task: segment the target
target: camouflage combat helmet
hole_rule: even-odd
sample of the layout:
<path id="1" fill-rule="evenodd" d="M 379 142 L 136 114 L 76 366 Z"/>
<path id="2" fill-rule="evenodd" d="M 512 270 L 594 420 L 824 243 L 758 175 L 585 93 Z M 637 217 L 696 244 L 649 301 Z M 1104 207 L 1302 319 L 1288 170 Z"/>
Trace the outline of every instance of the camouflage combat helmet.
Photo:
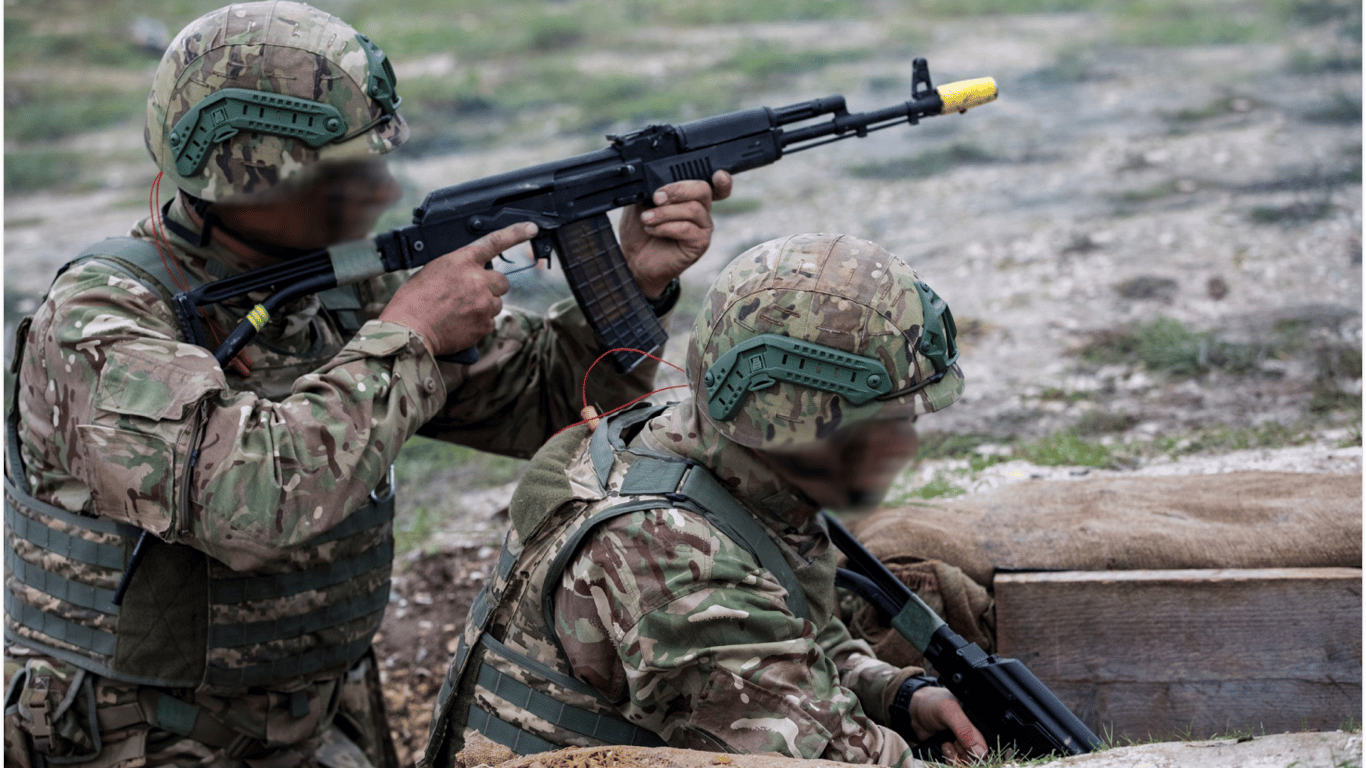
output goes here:
<path id="1" fill-rule="evenodd" d="M 717 278 L 696 321 L 687 356 L 688 377 L 701 415 L 726 437 L 749 447 L 768 449 L 803 446 L 824 438 L 839 428 L 872 419 L 903 417 L 940 410 L 954 402 L 963 390 L 953 318 L 947 305 L 899 258 L 871 242 L 847 235 L 803 234 L 762 243 L 737 257 Z"/>
<path id="2" fill-rule="evenodd" d="M 170 44 L 158 68 L 148 103 L 145 142 L 158 167 L 181 189 L 203 200 L 218 201 L 257 198 L 321 160 L 351 158 L 388 152 L 408 138 L 408 127 L 396 111 L 400 102 L 391 65 L 382 51 L 348 24 L 307 4 L 282 0 L 235 4 L 211 12 L 188 24 Z"/>

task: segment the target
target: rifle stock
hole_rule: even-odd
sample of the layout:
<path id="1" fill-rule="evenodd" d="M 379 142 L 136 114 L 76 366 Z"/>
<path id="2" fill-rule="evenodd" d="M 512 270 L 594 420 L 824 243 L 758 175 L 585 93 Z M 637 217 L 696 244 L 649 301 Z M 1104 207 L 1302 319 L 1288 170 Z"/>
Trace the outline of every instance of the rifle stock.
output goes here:
<path id="1" fill-rule="evenodd" d="M 1013 750 L 1016 757 L 1037 758 L 1051 754 L 1068 755 L 1090 753 L 1103 744 L 1021 661 L 990 655 L 956 633 L 919 598 L 851 535 L 840 523 L 828 514 L 824 515 L 833 543 L 846 555 L 851 570 L 841 570 L 837 582 L 865 599 L 921 652 L 938 674 L 938 681 L 955 695 L 970 720 L 983 734 L 992 748 Z"/>

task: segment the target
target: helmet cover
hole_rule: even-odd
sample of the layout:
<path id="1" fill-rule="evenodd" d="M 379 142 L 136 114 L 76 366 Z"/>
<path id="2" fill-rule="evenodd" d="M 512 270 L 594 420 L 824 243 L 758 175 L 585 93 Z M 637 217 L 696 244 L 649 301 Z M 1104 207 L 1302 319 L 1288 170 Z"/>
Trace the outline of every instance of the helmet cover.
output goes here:
<path id="1" fill-rule="evenodd" d="M 392 68 L 382 50 L 340 19 L 300 2 L 266 0 L 221 7 L 188 24 L 170 44 L 158 67 L 148 102 L 145 142 L 156 164 L 180 189 L 207 201 L 256 200 L 323 160 L 362 157 L 389 152 L 408 137 L 408 126 L 396 112 L 399 102 Z"/>
<path id="2" fill-rule="evenodd" d="M 803 234 L 765 242 L 738 256 L 715 280 L 695 323 L 687 355 L 687 372 L 699 413 L 726 437 L 746 446 L 763 449 L 797 447 L 820 441 L 841 428 L 869 420 L 911 417 L 945 408 L 960 396 L 964 386 L 955 339 L 956 330 L 949 307 L 900 259 L 874 243 L 849 235 Z"/>

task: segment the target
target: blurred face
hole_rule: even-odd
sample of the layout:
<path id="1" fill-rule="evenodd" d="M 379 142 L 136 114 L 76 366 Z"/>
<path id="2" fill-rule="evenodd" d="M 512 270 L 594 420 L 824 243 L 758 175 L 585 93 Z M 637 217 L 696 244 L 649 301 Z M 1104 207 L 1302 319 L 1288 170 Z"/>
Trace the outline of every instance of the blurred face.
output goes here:
<path id="1" fill-rule="evenodd" d="M 918 441 L 913 418 L 903 418 L 865 422 L 842 431 L 821 443 L 796 449 L 764 451 L 760 454 L 779 476 L 795 485 L 823 507 L 850 511 L 869 509 L 881 502 L 897 475 L 918 452 Z"/>
<path id="2" fill-rule="evenodd" d="M 302 181 L 288 185 L 278 193 L 261 202 L 215 204 L 214 211 L 228 228 L 259 241 L 290 248 L 320 249 L 343 242 L 360 239 L 370 234 L 381 214 L 401 198 L 402 190 L 382 158 L 366 158 L 322 164 Z"/>

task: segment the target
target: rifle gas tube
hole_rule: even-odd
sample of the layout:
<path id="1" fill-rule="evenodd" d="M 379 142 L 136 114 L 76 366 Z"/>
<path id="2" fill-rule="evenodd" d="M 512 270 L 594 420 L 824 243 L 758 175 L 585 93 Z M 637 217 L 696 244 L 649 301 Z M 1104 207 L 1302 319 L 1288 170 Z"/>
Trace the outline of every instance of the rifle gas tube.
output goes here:
<path id="1" fill-rule="evenodd" d="M 757 107 L 676 125 L 653 125 L 624 135 L 610 136 L 611 146 L 593 152 L 432 191 L 415 211 L 412 223 L 380 235 L 211 283 L 176 297 L 178 315 L 193 329 L 199 328 L 198 307 L 256 291 L 273 291 L 273 295 L 255 307 L 214 354 L 225 365 L 287 300 L 388 272 L 416 268 L 501 227 L 523 221 L 536 222 L 540 234 L 531 242 L 536 260 L 558 253 L 572 290 L 604 348 L 656 352 L 668 336 L 632 278 L 607 217 L 608 211 L 635 203 L 648 205 L 654 190 L 665 184 L 686 179 L 709 180 L 717 169 L 737 173 L 770 164 L 791 153 L 901 124 L 915 125 L 924 117 L 964 111 L 996 99 L 996 83 L 988 76 L 933 88 L 925 59 L 914 60 L 911 100 L 867 113 L 849 113 L 843 96 L 836 95 L 778 108 Z M 613 353 L 621 370 L 633 369 L 644 357 L 626 351 Z M 208 346 L 201 331 L 190 331 L 195 342 Z M 464 351 L 466 362 L 477 358 L 477 349 Z M 828 120 L 795 127 L 826 115 Z"/>
<path id="2" fill-rule="evenodd" d="M 883 618 L 921 652 L 938 673 L 940 683 L 953 693 L 970 719 L 984 735 L 991 748 L 1012 749 L 1016 757 L 1035 758 L 1053 754 L 1065 756 L 1092 752 L 1103 744 L 1021 661 L 989 655 L 951 630 L 946 623 L 828 513 L 823 514 L 834 544 L 846 555 L 851 570 L 839 569 L 837 583 L 869 601 Z"/>

